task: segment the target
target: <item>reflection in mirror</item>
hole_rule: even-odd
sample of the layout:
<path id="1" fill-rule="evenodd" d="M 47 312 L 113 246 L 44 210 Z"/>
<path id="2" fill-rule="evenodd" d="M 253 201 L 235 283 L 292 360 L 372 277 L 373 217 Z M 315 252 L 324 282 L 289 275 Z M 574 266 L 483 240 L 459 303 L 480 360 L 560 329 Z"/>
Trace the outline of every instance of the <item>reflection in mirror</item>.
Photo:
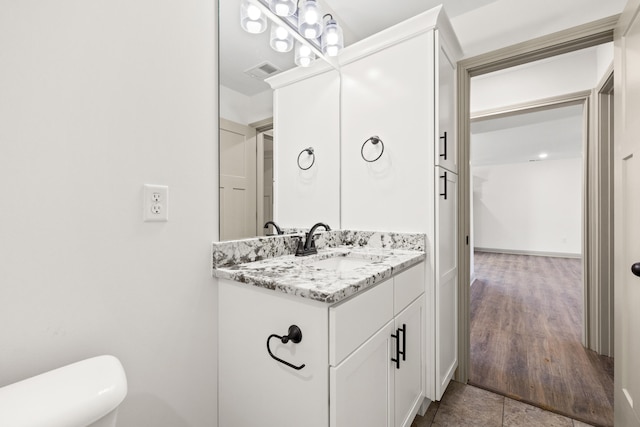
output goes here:
<path id="1" fill-rule="evenodd" d="M 220 240 L 238 239 L 274 233 L 272 227 L 265 229 L 264 224 L 273 218 L 273 146 L 278 144 L 270 130 L 273 122 L 273 91 L 264 79 L 295 67 L 294 52 L 277 52 L 270 48 L 270 33 L 268 29 L 259 34 L 250 34 L 241 28 L 241 0 L 219 0 L 219 109 L 220 121 L 219 150 L 220 192 L 219 196 Z"/>
<path id="2" fill-rule="evenodd" d="M 272 90 L 264 79 L 277 73 L 294 67 L 293 56 L 273 51 L 269 46 L 269 32 L 249 34 L 240 27 L 240 0 L 219 0 L 219 112 L 220 116 L 219 153 L 220 191 L 219 196 L 220 240 L 238 239 L 273 233 L 271 227 L 264 229 L 264 223 L 273 218 L 273 134 L 272 130 L 273 104 Z"/>

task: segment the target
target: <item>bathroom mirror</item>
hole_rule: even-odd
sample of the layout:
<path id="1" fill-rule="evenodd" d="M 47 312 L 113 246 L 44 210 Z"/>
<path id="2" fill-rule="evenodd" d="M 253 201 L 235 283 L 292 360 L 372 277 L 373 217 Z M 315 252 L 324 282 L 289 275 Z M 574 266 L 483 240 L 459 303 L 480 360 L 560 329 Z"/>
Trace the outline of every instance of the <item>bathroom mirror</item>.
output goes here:
<path id="1" fill-rule="evenodd" d="M 219 173 L 220 191 L 219 196 L 220 240 L 230 240 L 274 233 L 274 228 L 263 229 L 263 225 L 273 218 L 273 147 L 278 144 L 273 138 L 273 92 L 264 79 L 295 67 L 293 50 L 283 53 L 274 51 L 270 46 L 270 21 L 262 34 L 250 34 L 242 29 L 240 23 L 241 0 L 219 0 L 219 131 Z"/>

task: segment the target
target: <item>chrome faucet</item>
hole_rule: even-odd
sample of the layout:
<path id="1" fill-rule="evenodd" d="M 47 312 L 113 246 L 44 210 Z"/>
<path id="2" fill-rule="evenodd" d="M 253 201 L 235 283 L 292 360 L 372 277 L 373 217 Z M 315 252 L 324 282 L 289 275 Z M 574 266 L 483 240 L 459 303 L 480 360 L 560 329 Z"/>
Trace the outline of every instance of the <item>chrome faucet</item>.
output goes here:
<path id="1" fill-rule="evenodd" d="M 267 221 L 264 225 L 264 229 L 267 229 L 269 225 L 272 225 L 276 231 L 277 234 L 279 235 L 283 235 L 284 233 L 277 224 L 273 221 Z"/>
<path id="2" fill-rule="evenodd" d="M 305 256 L 310 255 L 317 254 L 317 248 L 315 247 L 314 234 L 318 227 L 323 227 L 326 231 L 330 231 L 331 229 L 328 224 L 322 223 L 316 223 L 310 230 L 306 235 L 306 240 L 304 245 L 301 238 L 299 242 L 297 250 L 295 256 Z"/>

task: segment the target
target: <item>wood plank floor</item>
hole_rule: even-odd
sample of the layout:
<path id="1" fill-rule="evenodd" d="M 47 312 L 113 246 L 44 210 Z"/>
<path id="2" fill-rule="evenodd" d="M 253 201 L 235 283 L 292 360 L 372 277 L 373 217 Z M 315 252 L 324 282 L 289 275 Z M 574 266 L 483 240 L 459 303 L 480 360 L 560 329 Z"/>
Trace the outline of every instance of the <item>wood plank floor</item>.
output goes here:
<path id="1" fill-rule="evenodd" d="M 599 426 L 613 426 L 613 359 L 599 356 L 581 345 L 582 307 L 581 260 L 575 259 L 475 252 L 476 280 L 471 289 L 471 353 L 470 384 L 490 390 L 587 423 Z"/>

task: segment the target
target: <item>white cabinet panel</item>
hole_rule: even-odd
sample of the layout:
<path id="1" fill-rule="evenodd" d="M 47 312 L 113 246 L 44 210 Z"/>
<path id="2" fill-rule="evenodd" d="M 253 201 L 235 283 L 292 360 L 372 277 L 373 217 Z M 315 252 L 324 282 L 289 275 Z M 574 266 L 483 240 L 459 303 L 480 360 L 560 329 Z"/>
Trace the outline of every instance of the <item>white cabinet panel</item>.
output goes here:
<path id="1" fill-rule="evenodd" d="M 346 229 L 379 230 L 391 230 L 401 232 L 424 232 L 432 226 L 432 201 L 429 194 L 415 190 L 431 180 L 427 165 L 433 164 L 434 106 L 434 87 L 433 32 L 429 31 L 346 65 L 342 69 L 342 120 L 341 124 L 342 166 L 342 227 Z M 374 134 L 383 141 L 384 151 L 380 159 L 372 163 L 365 162 L 361 154 L 362 144 Z"/>
<path id="2" fill-rule="evenodd" d="M 329 318 L 330 338 L 329 349 L 330 365 L 335 366 L 389 321 L 393 318 L 393 304 L 394 280 L 390 279 L 340 304 L 333 306 L 329 309 Z"/>
<path id="3" fill-rule="evenodd" d="M 421 294 L 423 294 L 425 289 L 425 271 L 424 263 L 421 263 L 398 274 L 394 279 L 394 315 L 396 315 L 406 307 Z"/>
<path id="4" fill-rule="evenodd" d="M 438 102 L 436 110 L 436 129 L 435 160 L 436 165 L 443 167 L 453 172 L 457 172 L 456 133 L 455 106 L 455 62 L 440 37 L 440 33 L 437 29 L 435 32 L 435 46 L 438 52 L 435 56 L 437 73 L 436 76 L 436 98 Z"/>
<path id="5" fill-rule="evenodd" d="M 424 352 L 425 305 L 424 298 L 420 297 L 396 317 L 395 323 L 396 331 L 402 330 L 400 342 L 400 347 L 404 353 L 404 357 L 400 357 L 399 369 L 393 362 L 395 378 L 395 427 L 409 427 L 412 422 L 423 399 L 424 387 L 424 374 L 423 370 Z"/>
<path id="6" fill-rule="evenodd" d="M 297 427 L 324 427 L 328 425 L 327 397 L 329 390 L 327 379 L 328 359 L 326 348 L 328 340 L 328 317 L 326 305 L 299 298 L 292 298 L 270 291 L 235 283 L 227 280 L 219 280 L 219 372 L 218 377 L 219 427 L 237 427 L 267 425 Z M 295 370 L 271 358 L 266 349 L 267 338 L 272 334 L 286 335 L 291 324 L 299 326 L 302 332 L 302 342 L 282 344 L 278 339 L 271 339 L 271 350 L 277 356 L 295 365 L 306 364 L 302 370 Z"/>
<path id="7" fill-rule="evenodd" d="M 457 185 L 457 175 L 436 166 L 435 175 L 438 196 L 436 203 L 436 233 L 435 280 L 436 364 L 436 400 L 440 399 L 453 375 L 458 363 L 457 354 L 457 318 L 458 297 L 457 288 Z"/>
<path id="8" fill-rule="evenodd" d="M 339 365 L 330 369 L 330 427 L 393 427 L 393 368 L 390 360 L 392 356 L 391 336 L 394 332 L 394 323 L 391 321 Z"/>
<path id="9" fill-rule="evenodd" d="M 321 220 L 334 228 L 339 228 L 340 212 L 340 176 L 339 171 L 340 147 L 340 77 L 338 71 L 332 70 L 279 88 L 274 91 L 274 216 L 277 222 L 290 227 L 306 228 Z M 315 163 L 307 170 L 301 170 L 296 163 L 301 150 L 309 147 L 314 147 Z"/>

